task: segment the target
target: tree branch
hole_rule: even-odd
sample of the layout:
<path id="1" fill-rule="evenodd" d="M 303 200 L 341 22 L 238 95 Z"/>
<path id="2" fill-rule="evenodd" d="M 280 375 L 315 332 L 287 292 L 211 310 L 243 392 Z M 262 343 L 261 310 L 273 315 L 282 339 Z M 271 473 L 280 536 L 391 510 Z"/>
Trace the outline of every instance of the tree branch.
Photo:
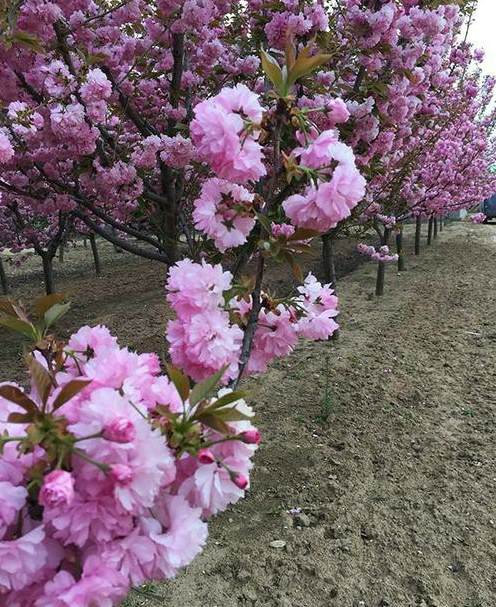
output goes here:
<path id="1" fill-rule="evenodd" d="M 95 222 L 79 211 L 77 211 L 73 214 L 94 232 L 118 247 L 130 253 L 148 259 L 160 262 L 165 264 L 169 264 L 169 260 L 167 256 L 140 248 L 127 241 L 116 236 Z"/>

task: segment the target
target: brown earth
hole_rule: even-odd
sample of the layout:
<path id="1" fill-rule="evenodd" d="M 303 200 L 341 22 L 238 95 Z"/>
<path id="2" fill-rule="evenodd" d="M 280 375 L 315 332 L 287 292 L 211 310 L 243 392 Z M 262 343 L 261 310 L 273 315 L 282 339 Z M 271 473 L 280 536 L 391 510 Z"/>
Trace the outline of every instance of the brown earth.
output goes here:
<path id="1" fill-rule="evenodd" d="M 133 593 L 126 604 L 131 607 L 159 605 L 174 607 L 494 607 L 496 603 L 495 415 L 496 343 L 496 231 L 494 227 L 453 224 L 418 258 L 407 258 L 407 272 L 399 276 L 389 267 L 385 298 L 373 299 L 374 264 L 365 264 L 339 282 L 343 328 L 338 342 L 302 344 L 290 358 L 276 363 L 265 377 L 248 385 L 264 436 L 248 498 L 211 522 L 209 542 L 203 554 L 172 583 L 146 588 L 162 600 Z M 130 345 L 141 350 L 162 348 L 166 310 L 162 300 L 162 277 L 153 263 L 116 261 L 111 252 L 112 274 L 96 281 L 87 273 L 62 279 L 77 302 L 70 324 L 104 322 Z M 19 343 L 1 333 L 0 379 L 10 378 Z M 283 548 L 270 547 L 275 539 L 285 543 Z M 301 508 L 301 515 L 288 515 L 291 508 Z"/>

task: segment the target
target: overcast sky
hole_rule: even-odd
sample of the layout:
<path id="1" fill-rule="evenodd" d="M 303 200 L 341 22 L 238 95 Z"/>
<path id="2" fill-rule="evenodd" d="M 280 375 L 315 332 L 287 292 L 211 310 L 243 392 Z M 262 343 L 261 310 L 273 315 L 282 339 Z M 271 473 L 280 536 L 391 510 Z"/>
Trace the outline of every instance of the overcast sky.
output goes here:
<path id="1" fill-rule="evenodd" d="M 476 12 L 474 21 L 470 29 L 469 38 L 478 48 L 483 48 L 486 53 L 483 71 L 496 76 L 496 0 L 478 0 L 478 7 Z"/>

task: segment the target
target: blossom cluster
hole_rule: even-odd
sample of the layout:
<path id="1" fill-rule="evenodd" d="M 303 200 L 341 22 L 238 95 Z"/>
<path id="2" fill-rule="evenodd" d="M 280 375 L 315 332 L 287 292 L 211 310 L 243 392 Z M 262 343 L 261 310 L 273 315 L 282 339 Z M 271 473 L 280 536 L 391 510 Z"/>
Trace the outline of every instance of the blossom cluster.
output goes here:
<path id="1" fill-rule="evenodd" d="M 302 194 L 295 194 L 286 199 L 283 205 L 286 214 L 295 226 L 324 232 L 334 227 L 340 222 L 350 216 L 351 211 L 365 195 L 365 180 L 356 167 L 354 154 L 351 148 L 340 142 L 336 130 L 326 130 L 319 134 L 315 133 L 314 138 L 307 142 L 307 146 L 294 149 L 294 154 L 299 157 L 301 165 L 317 171 L 319 176 L 316 182 L 309 185 Z M 337 165 L 332 169 L 333 164 Z"/>
<path id="2" fill-rule="evenodd" d="M 470 221 L 475 224 L 480 224 L 484 223 L 487 219 L 486 215 L 484 213 L 480 212 L 478 213 L 472 214 L 470 217 Z"/>
<path id="3" fill-rule="evenodd" d="M 207 538 L 207 518 L 240 499 L 249 485 L 250 462 L 260 438 L 251 421 L 253 410 L 229 390 L 223 389 L 216 398 L 205 397 L 194 403 L 192 393 L 181 396 L 169 378 L 161 373 L 157 355 L 137 354 L 121 347 L 104 326 L 80 328 L 61 351 L 61 365 L 51 365 L 49 351 L 34 350 L 32 364 L 39 365 L 38 375 L 50 374 L 57 386 L 46 393 L 36 381 L 28 392 L 13 384 L 0 384 L 0 422 L 2 454 L 0 458 L 0 603 L 19 607 L 117 605 L 132 587 L 147 580 L 171 578 L 200 552 Z M 209 417 L 201 415 L 200 407 L 207 411 L 215 406 L 219 421 L 215 428 L 207 424 Z"/>
<path id="4" fill-rule="evenodd" d="M 358 252 L 364 255 L 369 257 L 374 261 L 384 263 L 389 263 L 398 261 L 398 254 L 391 254 L 389 247 L 386 245 L 381 246 L 377 249 L 373 246 L 360 243 L 357 247 Z"/>
<path id="5" fill-rule="evenodd" d="M 262 148 L 258 141 L 258 126 L 262 118 L 262 108 L 256 94 L 252 92 L 243 84 L 239 84 L 232 88 L 226 87 L 219 94 L 196 105 L 195 116 L 190 127 L 193 142 L 197 147 L 199 157 L 209 165 L 219 177 L 238 183 L 245 183 L 250 180 L 256 180 L 266 174 L 266 169 L 263 163 Z"/>
<path id="6" fill-rule="evenodd" d="M 252 298 L 230 297 L 233 287 L 232 274 L 224 271 L 220 265 L 213 266 L 205 262 L 195 263 L 189 260 L 183 260 L 170 269 L 167 285 L 167 299 L 176 314 L 176 318 L 168 323 L 167 336 L 171 358 L 174 364 L 181 368 L 195 380 L 200 380 L 223 369 L 225 383 L 237 377 L 242 349 L 244 330 L 248 324 L 252 307 Z M 285 301 L 274 301 L 265 293 L 261 294 L 261 308 L 246 371 L 249 375 L 264 372 L 273 359 L 290 355 L 300 337 L 316 340 L 327 340 L 338 327 L 334 319 L 338 313 L 338 301 L 329 285 L 321 285 L 313 275 L 309 274 L 302 286 L 298 287 L 298 295 Z"/>

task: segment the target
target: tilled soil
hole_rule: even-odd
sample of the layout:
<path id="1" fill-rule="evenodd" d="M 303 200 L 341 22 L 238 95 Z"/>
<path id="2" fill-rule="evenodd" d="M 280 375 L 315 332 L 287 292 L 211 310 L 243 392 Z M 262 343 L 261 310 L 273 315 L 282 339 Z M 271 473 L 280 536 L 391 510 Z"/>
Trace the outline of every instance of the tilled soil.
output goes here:
<path id="1" fill-rule="evenodd" d="M 54 262 L 55 286 L 57 291 L 65 293 L 72 306 L 71 311 L 57 327 L 62 336 L 66 336 L 84 324 L 105 324 L 119 339 L 120 343 L 140 352 L 154 351 L 165 357 L 165 343 L 164 336 L 167 319 L 172 316 L 166 305 L 164 294 L 166 268 L 163 264 L 135 257 L 126 253 L 117 253 L 112 245 L 102 240 L 98 240 L 103 275 L 95 276 L 90 249 L 83 246 L 83 242 L 79 241 L 66 247 L 63 264 L 56 258 Z M 32 254 L 18 267 L 4 260 L 10 291 L 10 297 L 29 303 L 36 297 L 44 294 L 43 275 L 39 258 Z M 0 381 L 9 380 L 23 381 L 22 348 L 20 339 L 16 335 L 3 331 L 0 327 Z M 343 239 L 338 241 L 336 249 L 336 267 L 338 276 L 345 275 L 365 262 L 364 257 L 356 252 L 356 242 Z M 269 282 L 275 291 L 286 293 L 291 291 L 294 281 L 290 270 L 285 265 L 275 265 L 269 273 Z M 305 258 L 305 268 L 321 276 L 320 248 L 317 244 Z"/>
<path id="2" fill-rule="evenodd" d="M 173 582 L 152 587 L 155 599 L 132 593 L 127 606 L 210 607 L 492 607 L 496 605 L 495 413 L 496 409 L 496 227 L 455 224 L 444 230 L 434 244 L 418 258 L 407 257 L 407 271 L 400 276 L 389 267 L 384 298 L 373 298 L 375 264 L 365 264 L 339 282 L 342 330 L 338 341 L 302 344 L 290 358 L 277 362 L 262 380 L 247 382 L 264 436 L 247 498 L 211 522 L 209 542 L 203 554 Z M 117 260 L 109 253 L 113 271 L 97 281 L 86 272 L 61 279 L 77 303 L 65 331 L 85 322 L 104 322 L 133 348 L 161 351 L 167 311 L 162 298 L 163 275 L 154 263 Z M 0 379 L 11 379 L 20 342 L 0 333 Z M 287 276 L 275 273 L 272 281 L 287 281 Z M 23 294 L 29 294 L 30 285 L 18 285 Z"/>
<path id="3" fill-rule="evenodd" d="M 133 594 L 128 605 L 183 607 L 490 607 L 496 605 L 495 413 L 496 347 L 496 229 L 492 226 L 468 226 L 464 224 L 450 226 L 420 258 L 408 258 L 408 271 L 399 277 L 390 267 L 385 298 L 378 300 L 370 297 L 374 281 L 374 265 L 366 265 L 339 283 L 343 328 L 338 342 L 303 344 L 291 358 L 274 365 L 264 380 L 249 385 L 265 438 L 258 455 L 249 497 L 213 522 L 207 549 L 176 581 L 153 588 L 164 599 L 157 601 Z M 286 542 L 283 548 L 270 547 L 274 539 Z M 301 507 L 301 514 L 290 514 L 286 511 Z"/>

